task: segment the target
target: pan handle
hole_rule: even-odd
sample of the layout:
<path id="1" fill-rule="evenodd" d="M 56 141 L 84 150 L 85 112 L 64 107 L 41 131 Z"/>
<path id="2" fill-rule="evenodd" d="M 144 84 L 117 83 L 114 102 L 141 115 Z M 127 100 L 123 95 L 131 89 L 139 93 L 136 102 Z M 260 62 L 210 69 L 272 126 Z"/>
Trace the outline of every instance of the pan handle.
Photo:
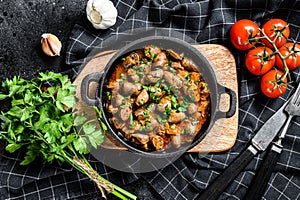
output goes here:
<path id="1" fill-rule="evenodd" d="M 228 111 L 224 112 L 219 110 L 219 108 L 217 108 L 216 118 L 218 119 L 221 118 L 229 118 L 233 116 L 235 114 L 236 110 L 236 104 L 237 100 L 236 93 L 232 90 L 228 88 L 223 86 L 218 83 L 218 90 L 219 100 L 221 95 L 221 94 L 225 94 L 225 93 L 229 95 L 230 99 L 229 100 L 229 107 Z"/>
<path id="2" fill-rule="evenodd" d="M 93 82 L 99 83 L 99 81 L 101 78 L 103 74 L 103 70 L 102 72 L 98 72 L 90 74 L 89 74 L 83 78 L 81 85 L 81 97 L 83 101 L 89 105 L 94 106 L 96 106 L 98 102 L 97 103 L 97 98 L 92 98 L 88 95 L 90 87 L 90 83 Z"/>

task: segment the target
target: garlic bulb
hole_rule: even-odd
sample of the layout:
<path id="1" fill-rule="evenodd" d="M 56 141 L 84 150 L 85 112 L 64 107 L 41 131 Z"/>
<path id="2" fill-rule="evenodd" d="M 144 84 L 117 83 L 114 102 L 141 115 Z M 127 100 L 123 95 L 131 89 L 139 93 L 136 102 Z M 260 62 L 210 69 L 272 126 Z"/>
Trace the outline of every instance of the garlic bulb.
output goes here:
<path id="1" fill-rule="evenodd" d="M 96 29 L 106 29 L 112 26 L 116 23 L 117 13 L 118 15 L 117 10 L 113 4 L 110 0 L 89 0 L 87 4 L 86 11 L 88 20 L 89 20 Z"/>

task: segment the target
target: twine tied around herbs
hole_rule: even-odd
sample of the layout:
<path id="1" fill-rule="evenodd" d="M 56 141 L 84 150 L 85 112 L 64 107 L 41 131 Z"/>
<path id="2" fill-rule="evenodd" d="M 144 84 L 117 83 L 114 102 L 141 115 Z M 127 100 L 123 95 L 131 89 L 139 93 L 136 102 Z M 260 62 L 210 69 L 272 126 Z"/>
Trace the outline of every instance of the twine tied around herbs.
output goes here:
<path id="1" fill-rule="evenodd" d="M 87 173 L 88 171 L 89 177 L 90 179 L 95 182 L 97 186 L 100 190 L 103 198 L 106 198 L 105 193 L 103 189 L 104 188 L 107 192 L 112 193 L 114 190 L 114 188 L 112 184 L 108 182 L 100 180 L 99 178 L 99 174 L 88 166 L 84 161 L 85 160 L 81 159 L 75 157 L 73 160 L 76 164 L 83 168 Z"/>

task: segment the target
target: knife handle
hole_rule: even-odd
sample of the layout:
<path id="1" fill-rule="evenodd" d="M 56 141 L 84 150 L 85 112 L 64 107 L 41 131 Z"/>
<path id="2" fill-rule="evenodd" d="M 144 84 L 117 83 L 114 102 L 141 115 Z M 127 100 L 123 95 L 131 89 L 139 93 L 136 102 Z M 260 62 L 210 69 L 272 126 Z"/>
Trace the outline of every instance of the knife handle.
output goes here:
<path id="1" fill-rule="evenodd" d="M 281 145 L 277 143 L 273 143 L 271 147 L 265 156 L 265 158 L 263 162 L 259 168 L 252 181 L 250 186 L 247 191 L 246 195 L 244 199 L 247 200 L 260 199 L 263 195 L 273 170 L 274 169 L 278 159 L 282 150 L 282 145 Z"/>
<path id="2" fill-rule="evenodd" d="M 210 186 L 202 193 L 198 199 L 201 200 L 213 200 L 218 198 L 227 187 L 235 178 L 247 165 L 253 158 L 257 153 L 258 152 L 255 148 L 254 146 L 250 145 L 247 149 L 238 156 L 225 170 L 222 174 L 218 176 Z"/>

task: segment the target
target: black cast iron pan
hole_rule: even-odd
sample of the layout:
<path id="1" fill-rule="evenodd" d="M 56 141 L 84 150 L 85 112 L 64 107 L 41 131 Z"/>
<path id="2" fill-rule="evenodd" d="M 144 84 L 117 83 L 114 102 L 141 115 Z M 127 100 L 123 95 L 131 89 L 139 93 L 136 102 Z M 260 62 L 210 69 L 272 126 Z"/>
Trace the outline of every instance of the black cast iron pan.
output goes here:
<path id="1" fill-rule="evenodd" d="M 200 142 L 209 132 L 215 121 L 221 118 L 228 118 L 234 115 L 236 111 L 236 95 L 232 90 L 220 85 L 217 81 L 215 73 L 211 65 L 205 57 L 195 48 L 190 44 L 176 38 L 161 36 L 152 36 L 139 39 L 128 44 L 118 51 L 109 61 L 106 65 L 105 69 L 101 72 L 88 75 L 83 79 L 81 87 L 81 97 L 87 104 L 99 107 L 103 114 L 103 122 L 107 125 L 109 132 L 115 139 L 129 150 L 142 155 L 157 158 L 170 157 L 181 154 L 192 148 Z M 210 117 L 207 121 L 206 124 L 197 135 L 191 143 L 181 148 L 164 151 L 164 150 L 149 152 L 141 150 L 132 145 L 125 140 L 121 133 L 114 129 L 113 125 L 110 123 L 106 106 L 106 86 L 108 83 L 108 79 L 113 71 L 116 63 L 125 55 L 133 51 L 143 48 L 148 45 L 154 45 L 164 49 L 171 49 L 179 53 L 183 52 L 185 56 L 193 60 L 198 67 L 208 85 L 211 94 L 210 95 L 211 100 Z M 227 112 L 221 112 L 219 108 L 220 96 L 224 93 L 230 94 L 230 106 Z M 89 86 L 91 82 L 98 82 L 96 97 L 95 99 L 88 97 Z"/>

